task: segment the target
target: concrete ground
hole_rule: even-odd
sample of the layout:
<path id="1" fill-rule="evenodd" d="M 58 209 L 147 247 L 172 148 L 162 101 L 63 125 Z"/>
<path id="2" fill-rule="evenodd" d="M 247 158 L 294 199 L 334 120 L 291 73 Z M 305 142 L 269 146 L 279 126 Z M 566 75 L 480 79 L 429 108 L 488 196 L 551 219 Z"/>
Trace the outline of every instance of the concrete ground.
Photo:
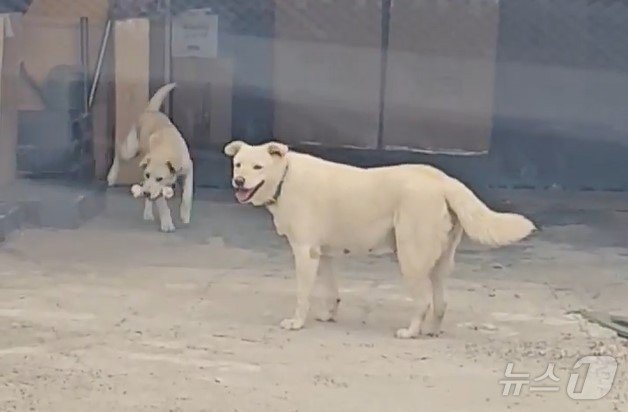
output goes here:
<path id="1" fill-rule="evenodd" d="M 105 411 L 462 411 L 627 411 L 628 405 L 627 342 L 567 311 L 583 308 L 625 312 L 628 293 L 628 243 L 625 238 L 626 213 L 617 211 L 601 215 L 592 212 L 532 211 L 546 225 L 538 235 L 516 246 L 489 251 L 464 242 L 459 253 L 457 267 L 447 288 L 449 305 L 442 337 L 406 341 L 393 338 L 393 332 L 409 322 L 410 303 L 405 296 L 396 266 L 390 258 L 342 259 L 339 264 L 342 300 L 338 322 L 325 325 L 312 320 L 301 332 L 282 331 L 277 324 L 292 312 L 294 283 L 290 253 L 284 241 L 275 234 L 267 212 L 236 204 L 200 190 L 193 214 L 193 224 L 170 235 L 158 232 L 155 224 L 141 221 L 141 204 L 122 191 L 109 193 L 106 212 L 77 230 L 23 230 L 0 248 L 0 411 L 90 412 Z M 591 354 L 610 354 L 619 360 L 619 370 L 610 394 L 598 401 L 574 401 L 566 395 L 567 379 L 577 358 Z M 501 383 L 507 363 L 514 362 L 514 372 L 529 373 L 530 385 L 524 385 L 519 396 L 503 396 Z M 534 382 L 554 362 L 557 381 Z M 537 392 L 531 388 L 540 385 L 558 385 L 558 392 Z"/>

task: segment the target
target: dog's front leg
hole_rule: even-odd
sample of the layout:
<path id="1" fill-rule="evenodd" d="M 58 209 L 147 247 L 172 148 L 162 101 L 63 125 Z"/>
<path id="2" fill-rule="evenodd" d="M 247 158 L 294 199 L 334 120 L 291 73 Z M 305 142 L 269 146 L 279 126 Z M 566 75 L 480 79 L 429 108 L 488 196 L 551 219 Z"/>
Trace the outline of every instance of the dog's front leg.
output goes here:
<path id="1" fill-rule="evenodd" d="M 159 214 L 160 220 L 161 231 L 166 232 L 173 232 L 175 229 L 172 219 L 169 207 L 168 208 L 167 200 L 161 195 L 156 201 L 157 206 Z"/>
<path id="2" fill-rule="evenodd" d="M 184 178 L 184 183 L 183 187 L 182 200 L 180 208 L 180 214 L 183 224 L 189 224 L 191 218 L 191 214 L 193 195 L 193 171 L 191 166 L 190 169 Z"/>
<path id="3" fill-rule="evenodd" d="M 148 198 L 145 199 L 145 200 L 143 216 L 144 220 L 150 221 L 154 221 L 153 206 L 153 201 Z"/>
<path id="4" fill-rule="evenodd" d="M 331 258 L 328 256 L 321 256 L 319 265 L 318 276 L 323 288 L 323 301 L 324 307 L 323 312 L 317 316 L 317 320 L 325 322 L 330 322 L 335 321 L 337 314 L 340 301 L 338 286 L 333 272 Z"/>
<path id="5" fill-rule="evenodd" d="M 297 302 L 294 317 L 285 319 L 281 322 L 280 326 L 285 329 L 292 330 L 297 330 L 303 327 L 307 317 L 310 307 L 310 298 L 318 270 L 320 256 L 310 246 L 298 246 L 292 245 L 293 254 L 294 254 L 297 283 Z"/>

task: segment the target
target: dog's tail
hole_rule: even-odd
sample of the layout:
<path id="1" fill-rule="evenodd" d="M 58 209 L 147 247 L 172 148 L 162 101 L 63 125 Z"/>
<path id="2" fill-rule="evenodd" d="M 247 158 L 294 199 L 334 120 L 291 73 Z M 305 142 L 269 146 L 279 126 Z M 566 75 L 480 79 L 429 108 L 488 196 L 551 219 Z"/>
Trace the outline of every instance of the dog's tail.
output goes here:
<path id="1" fill-rule="evenodd" d="M 448 204 L 459 220 L 464 230 L 471 239 L 483 244 L 496 247 L 510 244 L 525 238 L 536 229 L 533 223 L 522 215 L 511 213 L 501 213 L 493 211 L 480 200 L 471 190 L 458 180 L 448 177 L 445 189 L 445 196 Z"/>
<path id="2" fill-rule="evenodd" d="M 146 109 L 146 111 L 159 111 L 167 95 L 176 87 L 176 83 L 171 83 L 161 87 L 153 96 L 150 100 Z"/>

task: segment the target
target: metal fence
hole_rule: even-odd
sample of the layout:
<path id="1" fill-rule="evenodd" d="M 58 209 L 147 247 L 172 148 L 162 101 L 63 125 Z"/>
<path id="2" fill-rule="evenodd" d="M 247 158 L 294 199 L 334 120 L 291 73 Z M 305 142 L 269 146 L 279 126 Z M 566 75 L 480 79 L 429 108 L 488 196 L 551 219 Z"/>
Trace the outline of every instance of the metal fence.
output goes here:
<path id="1" fill-rule="evenodd" d="M 232 135 L 257 143 L 274 135 L 292 143 L 350 149 L 388 149 L 387 153 L 356 154 L 364 163 L 375 164 L 411 159 L 423 160 L 425 152 L 438 162 L 441 155 L 479 155 L 479 160 L 461 160 L 474 165 L 478 178 L 489 184 L 511 186 L 628 189 L 628 178 L 623 171 L 628 161 L 628 53 L 625 47 L 628 36 L 628 3 L 622 0 L 260 0 L 119 0 L 111 2 L 113 18 L 145 17 L 160 18 L 194 8 L 211 8 L 219 17 L 219 53 L 235 60 Z M 56 1 L 52 7 L 79 7 L 73 2 Z"/>
<path id="2" fill-rule="evenodd" d="M 628 101 L 625 97 L 628 92 L 628 56 L 623 45 L 628 38 L 628 28 L 624 23 L 628 13 L 628 3 L 614 0 L 596 1 L 577 0 L 527 1 L 508 0 L 500 4 L 500 28 L 498 41 L 495 114 L 493 133 L 493 148 L 507 176 L 529 186 L 542 184 L 574 188 L 624 190 L 628 187 L 628 182 L 623 171 L 628 157 L 626 146 L 628 142 Z"/>

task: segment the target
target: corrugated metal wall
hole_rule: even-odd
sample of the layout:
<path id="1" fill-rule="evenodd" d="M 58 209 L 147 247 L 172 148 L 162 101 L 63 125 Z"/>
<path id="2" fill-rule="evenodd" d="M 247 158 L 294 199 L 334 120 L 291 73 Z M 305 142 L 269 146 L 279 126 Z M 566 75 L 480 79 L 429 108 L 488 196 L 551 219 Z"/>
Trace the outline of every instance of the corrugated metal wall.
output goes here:
<path id="1" fill-rule="evenodd" d="M 377 150 L 361 151 L 309 146 L 306 150 L 337 160 L 368 166 L 405 162 L 427 162 L 439 165 L 477 186 L 614 190 L 628 190 L 628 49 L 628 3 L 622 0 L 502 0 L 497 3 L 484 0 L 473 0 L 462 3 L 451 0 L 401 0 L 386 12 L 392 1 L 382 0 L 376 11 L 382 14 L 382 50 L 389 53 L 386 69 L 387 78 L 382 92 L 403 97 L 413 90 L 412 107 L 434 106 L 423 90 L 443 96 L 440 103 L 455 100 L 445 119 L 457 133 L 440 134 L 446 141 L 441 147 L 481 149 L 488 146 L 488 154 L 477 156 L 452 156 Z M 317 98 L 296 108 L 288 105 L 294 97 L 281 81 L 299 80 L 294 71 L 275 65 L 295 62 L 274 57 L 274 88 L 268 69 L 273 66 L 270 51 L 267 47 L 249 55 L 256 67 L 240 73 L 240 85 L 250 83 L 246 76 L 252 76 L 263 105 L 242 104 L 242 94 L 235 93 L 241 107 L 234 107 L 234 135 L 256 142 L 272 136 L 264 135 L 273 123 L 272 106 L 276 104 L 275 119 L 290 127 L 274 125 L 275 136 L 292 142 L 313 141 L 331 146 L 353 146 L 372 147 L 376 141 L 382 146 L 411 146 L 439 146 L 438 135 L 426 133 L 434 123 L 399 121 L 410 118 L 390 104 L 378 121 L 373 115 L 353 117 L 350 126 L 334 119 L 335 112 L 324 116 L 320 103 L 333 98 L 340 88 L 320 88 Z M 330 34 L 317 17 L 321 12 L 308 13 L 309 1 L 282 2 L 263 2 L 264 15 L 268 15 L 267 8 L 276 5 L 277 20 L 257 18 L 248 4 L 229 4 L 227 18 L 249 22 L 252 28 L 263 33 L 258 44 L 267 44 L 269 33 L 276 32 L 276 24 L 293 18 L 297 29 L 319 44 L 327 42 L 332 47 L 346 43 L 361 30 L 363 20 L 347 20 L 355 4 L 342 1 L 327 1 L 323 7 L 335 9 L 337 25 Z M 400 80 L 398 72 L 410 73 L 404 68 L 394 70 L 408 56 L 420 62 L 446 55 L 450 62 L 449 73 L 440 73 L 445 80 L 431 89 L 421 71 L 424 64 L 415 65 L 415 84 L 410 76 Z M 377 88 L 361 79 L 366 67 L 317 61 L 314 70 L 308 56 L 295 56 L 298 65 L 313 73 L 342 80 L 340 70 L 355 70 L 344 74 L 357 79 L 362 94 Z M 497 23 L 494 78 L 473 79 L 463 67 L 469 67 L 469 60 L 491 56 L 491 52 L 478 49 L 477 41 L 487 38 Z M 438 47 L 444 40 L 425 28 L 436 21 L 428 16 L 408 21 L 409 12 L 440 14 L 449 8 L 452 13 L 442 15 L 436 28 L 452 35 L 450 47 Z M 296 90 L 303 96 L 316 94 L 316 84 L 305 84 Z M 394 6 L 407 9 L 402 18 L 394 18 Z M 485 117 L 481 122 L 469 122 L 474 111 Z M 375 127 L 359 119 L 381 122 L 375 137 Z M 301 137 L 283 135 L 290 130 L 298 130 Z M 468 127 L 470 140 L 460 139 Z M 355 1 L 362 7 L 368 7 L 369 1 Z M 379 29 L 376 21 L 371 25 L 375 34 Z M 406 56 L 391 56 L 398 49 Z M 473 89 L 479 101 L 474 106 Z M 344 97 L 361 96 L 357 91 Z M 410 136 L 416 128 L 416 142 Z M 387 130 L 386 126 L 386 117 L 392 121 Z M 262 67 L 263 77 L 254 69 Z M 287 34 L 279 32 L 279 42 Z M 356 107 L 364 109 L 366 100 Z M 423 26 L 411 27 L 413 22 Z"/>
<path id="2" fill-rule="evenodd" d="M 553 186 L 576 189 L 628 190 L 628 48 L 628 3 L 621 0 L 501 0 L 500 5 L 501 22 L 499 34 L 495 118 L 491 156 L 498 174 L 494 176 L 495 183 L 538 187 Z"/>
<path id="3" fill-rule="evenodd" d="M 414 161 L 435 163 L 453 170 L 481 186 L 614 190 L 628 190 L 628 48 L 628 3 L 621 0 L 501 0 L 498 4 L 498 16 L 492 16 L 490 4 L 483 0 L 460 3 L 449 0 L 413 0 L 394 4 L 389 16 L 394 16 L 394 8 L 403 5 L 411 11 L 429 13 L 450 9 L 452 14 L 439 19 L 442 30 L 467 34 L 451 40 L 457 47 L 441 48 L 439 37 L 429 36 L 418 26 L 413 29 L 393 26 L 404 23 L 393 18 L 383 23 L 388 51 L 385 92 L 415 90 L 418 102 L 422 99 L 420 83 L 426 79 L 418 71 L 416 84 L 399 83 L 394 71 L 396 44 L 411 45 L 402 50 L 407 54 L 414 52 L 420 58 L 448 55 L 447 51 L 462 51 L 450 55 L 452 68 L 465 68 L 465 59 L 491 55 L 485 52 L 469 53 L 480 38 L 489 39 L 492 25 L 499 21 L 496 39 L 494 82 L 483 89 L 492 88 L 491 93 L 477 93 L 477 104 L 493 109 L 489 141 L 482 143 L 482 133 L 468 132 L 477 135 L 473 148 L 490 143 L 488 155 L 469 158 L 390 151 L 361 152 L 318 148 L 308 149 L 340 160 L 369 165 Z M 449 123 L 464 125 L 474 110 L 473 88 L 486 79 L 474 79 L 462 72 L 458 79 L 468 86 L 460 99 L 470 99 L 466 106 L 455 103 L 449 113 Z M 331 140 L 339 124 L 329 124 L 308 132 L 312 122 L 300 121 L 300 125 L 313 140 L 338 146 L 344 142 Z M 386 147 L 386 139 L 405 141 L 402 146 L 414 146 L 409 140 L 409 129 L 400 130 L 394 122 L 378 138 Z M 310 26 L 300 23 L 302 31 L 312 26 L 322 33 L 325 27 L 303 10 L 308 2 L 291 3 L 300 9 L 291 15 L 312 22 Z M 415 147 L 434 138 L 417 125 Z M 348 40 L 358 31 L 359 22 L 344 26 Z M 450 137 L 447 142 L 450 147 L 464 149 L 465 141 Z M 317 123 L 320 108 L 312 106 L 310 115 Z M 387 107 L 389 119 L 396 119 L 395 107 Z M 347 138 L 355 140 L 371 140 L 371 134 Z M 336 27 L 335 37 L 319 33 L 319 39 L 336 38 L 340 30 Z M 288 15 L 284 5 L 277 13 Z M 433 21 L 427 16 L 414 22 Z M 475 31 L 469 28 L 469 21 L 474 21 Z M 340 2 L 332 2 L 340 13 Z M 356 134 L 360 128 L 346 128 Z M 391 3 L 383 0 L 382 9 Z M 346 11 L 354 6 L 344 5 Z"/>

